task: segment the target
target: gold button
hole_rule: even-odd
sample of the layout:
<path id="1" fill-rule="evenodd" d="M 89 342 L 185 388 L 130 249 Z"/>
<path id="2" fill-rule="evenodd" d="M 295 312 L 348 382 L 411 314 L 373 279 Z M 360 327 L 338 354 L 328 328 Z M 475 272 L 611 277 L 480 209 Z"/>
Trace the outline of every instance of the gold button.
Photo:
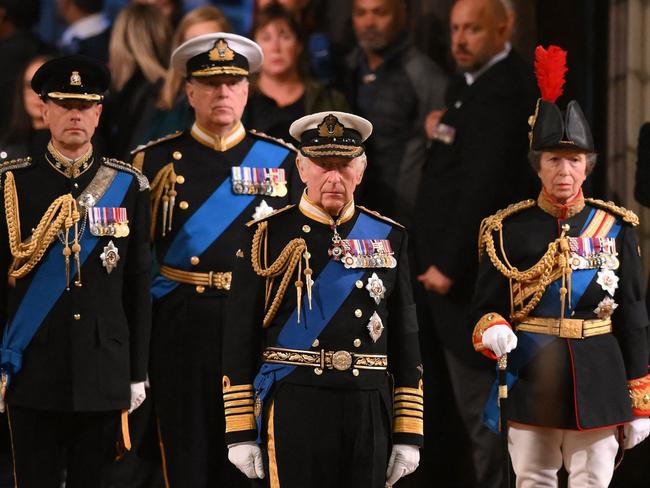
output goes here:
<path id="1" fill-rule="evenodd" d="M 324 372 L 323 371 L 322 369 L 317 367 L 318 368 L 314 368 L 314 372 L 316 375 L 320 375 Z"/>
<path id="2" fill-rule="evenodd" d="M 358 348 L 359 347 L 361 346 L 361 340 L 357 338 L 353 341 L 353 345 Z"/>
<path id="3" fill-rule="evenodd" d="M 317 339 L 315 339 L 312 344 L 312 347 L 318 347 L 320 344 L 319 340 Z"/>
<path id="4" fill-rule="evenodd" d="M 359 375 L 359 370 L 355 368 L 352 371 L 352 373 L 355 377 Z"/>
<path id="5" fill-rule="evenodd" d="M 74 314 L 73 316 L 74 320 L 80 320 L 81 316 L 81 315 L 77 313 L 78 314 Z"/>
<path id="6" fill-rule="evenodd" d="M 361 318 L 363 314 L 362 310 L 360 309 L 356 309 L 354 313 L 354 314 L 357 318 Z"/>
<path id="7" fill-rule="evenodd" d="M 179 151 L 174 151 L 172 155 L 175 160 L 180 160 L 182 157 L 182 153 Z"/>
<path id="8" fill-rule="evenodd" d="M 302 228 L 303 232 L 308 233 L 312 230 L 311 229 L 309 225 L 306 224 L 302 226 Z"/>
<path id="9" fill-rule="evenodd" d="M 177 175 L 176 179 L 176 183 L 181 184 L 183 184 L 185 181 L 185 179 L 183 175 Z"/>
<path id="10" fill-rule="evenodd" d="M 195 256 L 192 256 L 190 260 L 192 265 L 194 265 L 194 266 L 198 265 L 200 261 L 199 257 Z"/>
<path id="11" fill-rule="evenodd" d="M 363 289 L 363 281 L 359 280 L 357 280 L 355 284 L 357 288 L 361 289 L 362 287 Z"/>
<path id="12" fill-rule="evenodd" d="M 189 206 L 189 203 L 186 201 L 181 201 L 179 205 L 179 206 L 182 210 L 186 210 Z"/>
<path id="13" fill-rule="evenodd" d="M 196 292 L 200 294 L 205 292 L 205 287 L 202 285 L 197 285 L 196 288 Z"/>

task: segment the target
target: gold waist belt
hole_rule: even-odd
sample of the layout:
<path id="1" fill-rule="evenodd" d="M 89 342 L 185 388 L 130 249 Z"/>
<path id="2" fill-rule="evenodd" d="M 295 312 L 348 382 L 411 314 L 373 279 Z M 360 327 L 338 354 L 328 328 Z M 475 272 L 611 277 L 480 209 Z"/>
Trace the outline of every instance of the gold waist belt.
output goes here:
<path id="1" fill-rule="evenodd" d="M 262 353 L 262 357 L 265 362 L 301 366 L 309 366 L 315 368 L 315 374 L 321 374 L 324 369 L 334 369 L 340 371 L 344 371 L 352 369 L 354 374 L 358 374 L 355 370 L 363 369 L 370 370 L 386 370 L 388 362 L 386 355 L 379 355 L 361 354 L 344 351 L 311 351 L 269 347 Z"/>
<path id="2" fill-rule="evenodd" d="M 610 333 L 612 330 L 612 326 L 611 319 L 594 319 L 590 320 L 574 319 L 563 319 L 561 322 L 559 318 L 528 317 L 516 326 L 517 331 L 522 331 L 549 335 L 558 336 L 562 338 L 580 339 Z"/>
<path id="3" fill-rule="evenodd" d="M 161 275 L 173 281 L 184 284 L 195 285 L 224 290 L 230 290 L 232 276 L 232 272 L 191 272 L 177 269 L 162 265 L 159 271 Z"/>

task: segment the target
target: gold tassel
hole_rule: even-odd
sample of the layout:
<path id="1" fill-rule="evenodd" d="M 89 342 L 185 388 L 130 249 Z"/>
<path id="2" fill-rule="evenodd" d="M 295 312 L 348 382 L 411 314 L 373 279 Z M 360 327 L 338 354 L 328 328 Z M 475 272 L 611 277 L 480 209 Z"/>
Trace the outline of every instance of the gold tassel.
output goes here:
<path id="1" fill-rule="evenodd" d="M 302 265 L 299 257 L 298 260 L 298 278 L 295 283 L 296 290 L 297 296 L 297 323 L 300 324 L 301 307 L 302 297 L 302 291 L 303 283 L 300 278 L 302 273 Z"/>
<path id="2" fill-rule="evenodd" d="M 313 272 L 309 265 L 309 261 L 311 256 L 306 247 L 303 256 L 305 260 L 305 268 L 304 272 L 307 291 L 308 302 L 309 310 L 313 309 L 312 308 L 312 287 L 314 283 L 312 276 Z"/>
<path id="3" fill-rule="evenodd" d="M 163 205 L 162 216 L 162 228 L 161 233 L 163 237 L 166 235 L 166 227 L 167 217 L 169 205 L 169 198 L 167 195 L 163 195 L 162 198 Z"/>

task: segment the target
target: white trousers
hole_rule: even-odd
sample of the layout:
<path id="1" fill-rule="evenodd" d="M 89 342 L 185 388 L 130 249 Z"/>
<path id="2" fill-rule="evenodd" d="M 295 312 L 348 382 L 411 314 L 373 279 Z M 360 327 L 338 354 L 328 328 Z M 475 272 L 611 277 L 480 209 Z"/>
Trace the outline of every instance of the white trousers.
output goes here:
<path id="1" fill-rule="evenodd" d="M 515 474 L 517 488 L 557 488 L 558 482 L 557 473 L 563 464 L 569 475 L 568 482 L 569 488 L 607 488 L 612 478 L 618 445 L 615 428 L 602 429 L 591 431 L 578 431 L 536 427 L 519 424 L 510 424 L 508 436 L 510 456 Z"/>

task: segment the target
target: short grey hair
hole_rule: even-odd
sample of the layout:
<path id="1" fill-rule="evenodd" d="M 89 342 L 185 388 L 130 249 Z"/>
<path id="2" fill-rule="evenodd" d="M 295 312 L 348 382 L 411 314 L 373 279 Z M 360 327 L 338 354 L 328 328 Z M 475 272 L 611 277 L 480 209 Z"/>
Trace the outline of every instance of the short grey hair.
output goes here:
<path id="1" fill-rule="evenodd" d="M 531 150 L 528 154 L 528 158 L 531 165 L 535 172 L 539 172 L 541 163 L 541 158 L 543 153 L 549 151 Z M 598 157 L 597 153 L 592 152 L 590 153 L 585 153 L 586 159 L 586 174 L 589 175 L 592 171 L 595 166 Z"/>

